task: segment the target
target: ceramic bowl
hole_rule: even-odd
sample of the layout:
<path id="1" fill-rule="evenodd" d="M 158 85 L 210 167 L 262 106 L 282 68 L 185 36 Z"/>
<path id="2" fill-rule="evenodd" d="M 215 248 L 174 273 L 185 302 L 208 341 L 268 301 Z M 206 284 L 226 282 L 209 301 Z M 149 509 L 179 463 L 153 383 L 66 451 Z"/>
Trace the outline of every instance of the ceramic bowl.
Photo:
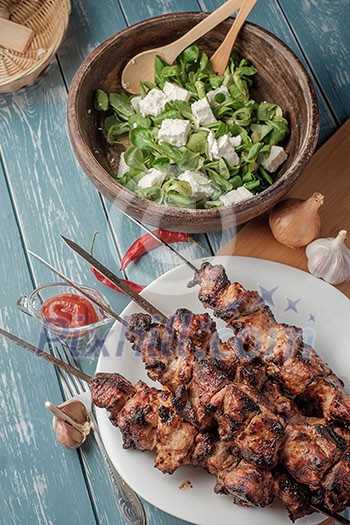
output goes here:
<path id="1" fill-rule="evenodd" d="M 212 209 L 188 209 L 168 206 L 148 201 L 122 186 L 111 175 L 117 168 L 121 151 L 108 145 L 101 130 L 101 114 L 95 111 L 93 102 L 96 89 L 100 88 L 106 91 L 121 91 L 121 73 L 126 63 L 139 52 L 171 42 L 181 36 L 207 15 L 203 13 L 176 13 L 153 18 L 134 25 L 118 33 L 92 51 L 77 71 L 71 86 L 68 99 L 68 125 L 72 145 L 80 164 L 99 191 L 117 206 L 136 218 L 146 223 L 171 230 L 195 233 L 219 231 L 247 221 L 265 212 L 284 196 L 302 172 L 310 158 L 317 143 L 319 124 L 319 116 L 316 95 L 307 73 L 298 59 L 282 41 L 267 31 L 253 24 L 246 23 L 240 33 L 235 48 L 239 54 L 252 62 L 258 70 L 251 93 L 252 97 L 259 102 L 266 100 L 280 104 L 289 122 L 291 132 L 285 147 L 289 158 L 280 168 L 277 179 L 272 186 L 250 199 L 228 207 Z M 197 42 L 201 50 L 211 55 L 221 43 L 233 21 L 229 19 L 211 31 Z"/>

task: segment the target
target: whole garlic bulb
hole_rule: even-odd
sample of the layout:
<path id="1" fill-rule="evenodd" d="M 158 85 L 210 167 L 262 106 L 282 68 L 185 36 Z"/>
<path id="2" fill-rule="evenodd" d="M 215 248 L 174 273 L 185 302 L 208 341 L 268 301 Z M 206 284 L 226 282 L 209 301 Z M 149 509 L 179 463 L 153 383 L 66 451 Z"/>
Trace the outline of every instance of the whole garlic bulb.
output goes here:
<path id="1" fill-rule="evenodd" d="M 341 230 L 336 238 L 326 238 L 318 239 L 310 243 L 306 248 L 306 255 L 308 259 L 308 268 L 311 274 L 324 280 L 332 284 L 339 284 L 350 279 L 350 249 L 344 244 L 347 234 L 346 230 Z"/>

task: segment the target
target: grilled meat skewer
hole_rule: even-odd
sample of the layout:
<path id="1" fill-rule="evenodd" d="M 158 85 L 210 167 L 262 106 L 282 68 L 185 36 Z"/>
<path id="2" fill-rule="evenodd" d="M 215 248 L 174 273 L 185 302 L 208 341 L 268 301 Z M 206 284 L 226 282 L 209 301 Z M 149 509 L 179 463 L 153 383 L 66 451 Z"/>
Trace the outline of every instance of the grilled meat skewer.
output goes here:
<path id="1" fill-rule="evenodd" d="M 343 384 L 310 346 L 303 344 L 302 329 L 293 326 L 277 323 L 271 311 L 256 291 L 247 291 L 241 284 L 230 282 L 222 265 L 213 266 L 207 262 L 202 264 L 189 286 L 200 285 L 199 299 L 205 307 L 212 308 L 216 316 L 224 320 L 227 324 L 242 341 L 245 347 L 262 359 L 270 376 L 278 380 L 289 394 L 302 396 L 307 399 L 311 399 L 322 412 L 324 417 L 329 420 L 350 423 L 350 397 L 343 392 Z"/>

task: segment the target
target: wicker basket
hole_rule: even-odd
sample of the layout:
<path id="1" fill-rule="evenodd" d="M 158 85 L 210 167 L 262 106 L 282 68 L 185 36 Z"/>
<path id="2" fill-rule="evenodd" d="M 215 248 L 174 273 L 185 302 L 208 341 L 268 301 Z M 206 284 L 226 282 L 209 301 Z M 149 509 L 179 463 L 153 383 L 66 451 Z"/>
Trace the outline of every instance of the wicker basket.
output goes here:
<path id="1" fill-rule="evenodd" d="M 26 53 L 19 53 L 0 46 L 0 93 L 12 92 L 35 81 L 39 75 L 47 66 L 54 56 L 66 33 L 71 7 L 70 0 L 22 0 L 15 2 L 11 0 L 0 0 L 0 7 L 10 8 L 11 20 L 31 28 L 36 33 Z"/>

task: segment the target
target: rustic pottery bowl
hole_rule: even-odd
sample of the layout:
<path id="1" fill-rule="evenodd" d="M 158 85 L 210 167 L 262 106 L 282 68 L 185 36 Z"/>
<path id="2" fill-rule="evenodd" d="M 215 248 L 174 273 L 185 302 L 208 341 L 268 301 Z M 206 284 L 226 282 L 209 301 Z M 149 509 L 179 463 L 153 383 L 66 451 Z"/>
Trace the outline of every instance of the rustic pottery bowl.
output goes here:
<path id="1" fill-rule="evenodd" d="M 244 222 L 257 216 L 269 209 L 284 196 L 302 172 L 313 152 L 317 142 L 319 126 L 319 119 L 316 95 L 306 72 L 300 62 L 288 47 L 272 34 L 255 25 L 247 23 L 241 31 L 235 47 L 240 54 L 252 62 L 258 70 L 252 90 L 252 97 L 259 102 L 267 100 L 281 105 L 290 125 L 291 133 L 285 147 L 289 157 L 279 171 L 278 178 L 272 186 L 250 199 L 234 205 L 218 209 L 199 210 L 172 207 L 154 203 L 138 196 L 118 183 L 110 174 L 116 172 L 121 151 L 108 145 L 101 131 L 101 116 L 94 108 L 94 95 L 97 88 L 107 91 L 121 91 L 121 73 L 126 63 L 136 54 L 144 50 L 166 44 L 181 36 L 207 15 L 203 13 L 176 13 L 153 18 L 137 24 L 118 33 L 95 49 L 80 66 L 73 80 L 68 97 L 68 124 L 71 141 L 76 155 L 81 165 L 98 190 L 116 205 L 134 217 L 152 225 L 172 230 L 192 232 L 210 232 L 222 230 Z M 211 55 L 221 43 L 232 23 L 232 19 L 228 19 L 197 42 L 201 50 Z"/>

